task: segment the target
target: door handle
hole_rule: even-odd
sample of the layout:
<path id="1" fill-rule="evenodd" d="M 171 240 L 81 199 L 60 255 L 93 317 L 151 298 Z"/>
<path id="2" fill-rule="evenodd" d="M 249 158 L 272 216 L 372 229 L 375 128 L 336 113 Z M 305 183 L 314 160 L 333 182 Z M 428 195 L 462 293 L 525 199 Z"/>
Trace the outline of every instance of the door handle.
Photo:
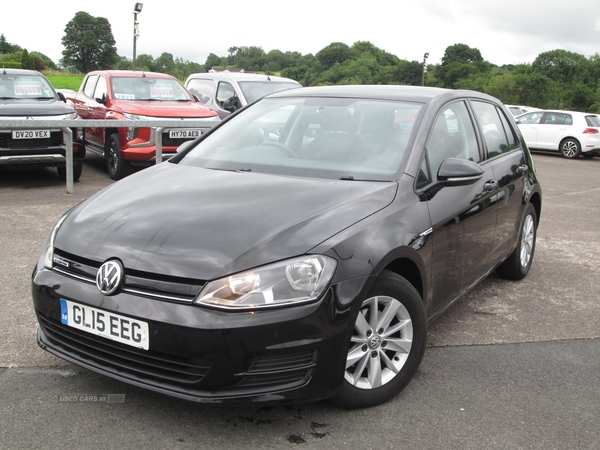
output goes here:
<path id="1" fill-rule="evenodd" d="M 488 180 L 484 185 L 484 190 L 490 192 L 494 190 L 497 186 L 498 184 L 497 180 Z"/>
<path id="2" fill-rule="evenodd" d="M 529 168 L 528 166 L 523 164 L 524 165 L 520 165 L 517 169 L 517 172 L 521 174 L 524 174 L 528 172 Z"/>

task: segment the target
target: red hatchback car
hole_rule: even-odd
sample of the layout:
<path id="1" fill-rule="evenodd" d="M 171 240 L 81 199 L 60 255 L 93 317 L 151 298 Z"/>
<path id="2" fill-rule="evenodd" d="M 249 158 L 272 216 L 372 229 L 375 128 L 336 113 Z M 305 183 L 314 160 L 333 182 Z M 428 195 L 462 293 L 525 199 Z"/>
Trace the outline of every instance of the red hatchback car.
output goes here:
<path id="1" fill-rule="evenodd" d="M 194 98 L 176 78 L 167 74 L 137 71 L 95 71 L 87 74 L 76 96 L 72 99 L 76 110 L 82 119 L 101 120 L 154 120 L 179 118 L 184 120 L 213 119 L 216 124 L 219 119 L 217 113 L 204 106 Z M 121 128 L 100 127 L 84 129 L 82 137 L 87 151 L 105 157 L 108 172 L 111 178 L 120 179 L 128 174 L 132 166 L 146 166 L 154 163 L 156 151 L 155 128 Z M 210 120 L 204 128 L 184 128 L 164 129 L 162 138 L 164 159 L 168 159 L 183 142 L 197 137 L 213 125 Z"/>

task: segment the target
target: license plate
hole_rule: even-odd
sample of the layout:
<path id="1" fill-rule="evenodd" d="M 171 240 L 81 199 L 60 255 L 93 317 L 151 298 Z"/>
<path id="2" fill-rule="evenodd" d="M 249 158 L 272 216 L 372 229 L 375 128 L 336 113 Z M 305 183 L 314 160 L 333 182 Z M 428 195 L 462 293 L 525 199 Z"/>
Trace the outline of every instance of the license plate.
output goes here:
<path id="1" fill-rule="evenodd" d="M 99 336 L 128 345 L 146 350 L 149 348 L 149 340 L 148 323 L 88 306 L 72 302 L 64 299 L 60 299 L 61 313 L 61 323 L 74 328 Z"/>
<path id="2" fill-rule="evenodd" d="M 35 139 L 50 138 L 50 130 L 13 130 L 12 135 L 13 139 Z"/>
<path id="3" fill-rule="evenodd" d="M 196 138 L 201 135 L 201 131 L 199 130 L 170 130 L 169 133 L 169 137 L 172 138 L 187 138 L 191 139 Z"/>

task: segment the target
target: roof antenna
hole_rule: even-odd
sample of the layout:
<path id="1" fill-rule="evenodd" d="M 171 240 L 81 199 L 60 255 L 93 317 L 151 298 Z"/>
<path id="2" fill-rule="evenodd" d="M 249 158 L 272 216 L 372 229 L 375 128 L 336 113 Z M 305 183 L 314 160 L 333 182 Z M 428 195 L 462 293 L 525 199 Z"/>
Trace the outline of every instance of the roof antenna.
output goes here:
<path id="1" fill-rule="evenodd" d="M 4 65 L 4 62 L 2 65 L 3 71 L 3 75 L 6 75 L 7 74 L 6 69 Z"/>
<path id="2" fill-rule="evenodd" d="M 266 76 L 267 74 L 267 80 L 270 81 L 271 81 L 269 74 L 267 72 Z"/>

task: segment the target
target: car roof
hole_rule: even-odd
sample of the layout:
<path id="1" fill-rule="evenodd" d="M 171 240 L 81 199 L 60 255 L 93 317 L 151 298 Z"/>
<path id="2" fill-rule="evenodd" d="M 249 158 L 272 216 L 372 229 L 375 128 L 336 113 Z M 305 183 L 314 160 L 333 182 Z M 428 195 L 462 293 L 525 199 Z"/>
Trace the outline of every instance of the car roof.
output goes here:
<path id="1" fill-rule="evenodd" d="M 155 72 L 143 71 L 119 70 L 97 70 L 88 73 L 87 75 L 96 74 L 103 74 L 108 75 L 112 77 L 124 77 L 141 78 L 146 77 L 159 78 L 163 78 L 176 79 L 173 76 L 168 74 Z"/>
<path id="2" fill-rule="evenodd" d="M 0 72 L 0 75 L 29 75 L 42 76 L 44 75 L 39 72 L 34 70 L 23 69 L 9 68 L 2 68 Z"/>
<path id="3" fill-rule="evenodd" d="M 539 110 L 531 111 L 525 114 L 538 113 L 561 113 L 574 115 L 593 116 L 598 116 L 598 114 L 579 111 L 564 110 L 554 109 L 548 109 L 544 110 Z"/>
<path id="4" fill-rule="evenodd" d="M 211 79 L 228 79 L 234 81 L 275 81 L 299 83 L 293 79 L 277 76 L 264 74 L 233 72 L 209 72 L 205 73 L 195 73 L 188 76 L 187 80 L 196 78 Z"/>
<path id="5" fill-rule="evenodd" d="M 267 97 L 314 97 L 312 96 L 323 97 L 364 98 L 387 100 L 399 100 L 423 103 L 440 102 L 444 102 L 461 98 L 472 98 L 501 103 L 498 99 L 479 92 L 467 90 L 455 90 L 442 88 L 398 85 L 339 85 L 335 86 L 329 86 L 307 87 L 279 92 L 268 95 Z"/>

